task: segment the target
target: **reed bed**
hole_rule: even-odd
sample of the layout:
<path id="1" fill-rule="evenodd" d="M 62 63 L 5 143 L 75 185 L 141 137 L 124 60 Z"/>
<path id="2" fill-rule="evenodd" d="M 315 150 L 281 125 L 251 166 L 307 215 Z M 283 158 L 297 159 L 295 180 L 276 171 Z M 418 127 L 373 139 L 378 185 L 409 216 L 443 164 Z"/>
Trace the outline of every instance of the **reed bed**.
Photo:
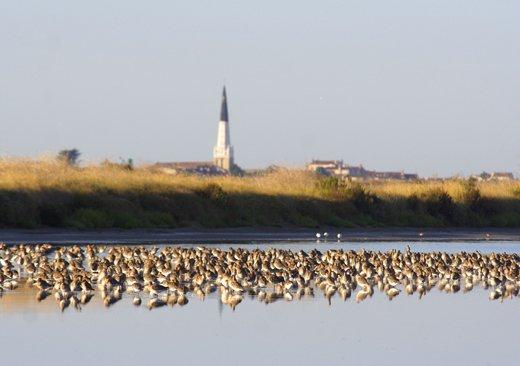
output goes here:
<path id="1" fill-rule="evenodd" d="M 90 228 L 119 227 L 123 228 L 201 226 L 205 227 L 282 226 L 315 227 L 325 225 L 353 227 L 358 226 L 481 226 L 520 227 L 520 182 L 471 182 L 459 180 L 404 182 L 398 181 L 346 182 L 331 178 L 324 178 L 303 170 L 282 170 L 261 176 L 236 177 L 232 176 L 208 177 L 166 174 L 145 166 L 131 170 L 115 165 L 89 165 L 79 168 L 51 160 L 3 159 L 0 163 L 0 225 L 4 227 L 35 227 L 46 226 Z"/>

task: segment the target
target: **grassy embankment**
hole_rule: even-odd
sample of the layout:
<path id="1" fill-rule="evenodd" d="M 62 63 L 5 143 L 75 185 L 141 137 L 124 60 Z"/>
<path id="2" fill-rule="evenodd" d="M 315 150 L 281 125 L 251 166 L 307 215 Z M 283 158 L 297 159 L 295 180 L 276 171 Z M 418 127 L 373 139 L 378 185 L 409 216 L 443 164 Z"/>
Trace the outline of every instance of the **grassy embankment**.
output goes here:
<path id="1" fill-rule="evenodd" d="M 131 228 L 197 226 L 206 227 L 280 226 L 315 227 L 321 225 L 348 227 L 390 226 L 439 227 L 457 226 L 474 227 L 486 226 L 505 227 L 520 227 L 520 183 L 471 183 L 458 181 L 438 182 L 377 182 L 358 184 L 340 182 L 334 179 L 324 179 L 303 171 L 283 171 L 260 177 L 214 177 L 172 176 L 143 169 L 131 171 L 116 167 L 99 167 L 72 168 L 59 163 L 15 160 L 1 160 L 0 165 L 0 227 L 20 227 Z"/>

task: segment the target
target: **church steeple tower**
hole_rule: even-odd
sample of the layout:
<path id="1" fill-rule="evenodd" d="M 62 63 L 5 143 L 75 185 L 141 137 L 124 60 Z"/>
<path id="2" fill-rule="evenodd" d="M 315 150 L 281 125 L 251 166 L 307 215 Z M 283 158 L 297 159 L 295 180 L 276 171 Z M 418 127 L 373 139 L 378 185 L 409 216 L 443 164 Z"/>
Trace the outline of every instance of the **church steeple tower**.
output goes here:
<path id="1" fill-rule="evenodd" d="M 220 121 L 222 121 L 229 122 L 228 117 L 227 98 L 225 85 L 223 88 L 222 99 L 221 108 Z"/>
<path id="2" fill-rule="evenodd" d="M 229 123 L 227 101 L 226 87 L 224 86 L 222 94 L 222 98 L 220 118 L 217 137 L 217 143 L 213 151 L 213 158 L 214 164 L 225 170 L 231 170 L 234 164 L 234 160 L 233 147 L 231 146 L 230 139 Z"/>

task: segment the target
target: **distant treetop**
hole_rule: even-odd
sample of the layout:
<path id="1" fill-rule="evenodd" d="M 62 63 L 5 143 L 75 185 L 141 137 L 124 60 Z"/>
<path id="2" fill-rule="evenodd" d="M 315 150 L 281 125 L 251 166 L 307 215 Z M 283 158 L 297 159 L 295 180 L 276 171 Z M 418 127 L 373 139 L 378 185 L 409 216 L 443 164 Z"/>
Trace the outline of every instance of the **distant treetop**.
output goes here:
<path id="1" fill-rule="evenodd" d="M 57 160 L 61 161 L 71 166 L 77 166 L 81 154 L 79 150 L 75 148 L 71 149 L 65 149 L 60 151 L 57 155 Z"/>

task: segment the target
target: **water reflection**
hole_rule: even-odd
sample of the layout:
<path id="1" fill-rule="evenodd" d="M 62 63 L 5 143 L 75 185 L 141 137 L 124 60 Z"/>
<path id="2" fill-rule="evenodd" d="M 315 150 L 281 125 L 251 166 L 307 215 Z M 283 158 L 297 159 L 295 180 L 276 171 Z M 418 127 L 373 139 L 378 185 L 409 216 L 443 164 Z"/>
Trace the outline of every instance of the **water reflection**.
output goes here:
<path id="1" fill-rule="evenodd" d="M 0 249 L 0 263 L 4 290 L 0 302 L 0 316 L 4 338 L 0 344 L 3 365 L 17 364 L 98 365 L 165 363 L 235 365 L 296 364 L 300 365 L 337 364 L 372 365 L 376 364 L 423 365 L 470 364 L 478 365 L 517 364 L 518 327 L 515 321 L 518 311 L 518 301 L 490 301 L 487 295 L 498 286 L 474 280 L 472 290 L 465 290 L 465 273 L 460 269 L 459 292 L 452 292 L 450 287 L 439 290 L 440 279 L 421 299 L 417 290 L 409 296 L 402 281 L 396 287 L 402 291 L 390 302 L 387 294 L 374 285 L 373 294 L 360 303 L 355 303 L 355 296 L 362 288 L 358 284 L 347 300 L 343 301 L 338 290 L 328 301 L 319 285 L 313 284 L 314 297 L 306 296 L 290 301 L 280 298 L 273 303 L 260 302 L 257 295 L 252 296 L 245 289 L 241 294 L 244 300 L 233 309 L 220 301 L 220 286 L 199 300 L 193 290 L 185 292 L 189 303 L 185 306 L 164 306 L 150 310 L 145 306 L 151 295 L 143 289 L 138 293 L 144 305 L 133 306 L 134 292 L 121 291 L 121 299 L 107 307 L 95 278 L 101 271 L 89 267 L 87 250 L 84 246 L 80 266 L 73 252 L 64 251 L 59 256 L 68 263 L 66 273 L 83 271 L 91 280 L 93 291 L 79 289 L 73 292 L 80 301 L 83 292 L 92 293 L 90 301 L 79 310 L 70 304 L 62 313 L 56 299 L 54 285 L 60 278 L 48 277 L 54 283 L 48 297 L 37 302 L 38 287 L 27 283 L 28 277 L 36 277 L 28 263 L 35 262 L 36 254 L 8 254 Z M 489 268 L 512 268 L 517 262 L 518 243 L 475 245 L 467 243 L 436 244 L 412 246 L 412 252 L 460 252 L 475 253 L 508 252 L 510 257 L 499 256 L 500 263 L 490 255 Z M 328 249 L 361 250 L 360 246 L 365 246 L 369 255 L 379 251 L 387 253 L 394 248 L 406 253 L 406 243 L 320 245 L 302 243 L 297 245 L 268 244 L 273 247 L 298 253 L 302 249 L 308 253 L 317 248 L 324 254 Z M 116 265 L 116 255 L 110 259 L 110 246 L 94 255 L 103 263 L 106 256 L 114 268 L 111 277 L 117 279 L 118 267 L 123 274 L 128 271 L 122 263 L 130 260 L 124 256 Z M 56 265 L 56 247 L 44 253 L 53 273 Z M 138 265 L 138 276 L 144 282 L 145 262 Z M 162 247 L 155 252 L 154 269 L 161 258 Z M 188 261 L 180 266 L 185 268 L 179 277 L 186 279 Z M 230 245 L 212 246 L 228 253 Z M 258 289 L 267 292 L 275 291 L 273 285 Z M 169 290 L 159 291 L 157 297 L 164 296 Z M 353 265 L 366 274 L 366 267 Z M 154 276 L 159 281 L 163 269 Z M 504 271 L 504 288 L 508 281 Z M 197 246 L 186 246 L 195 252 Z M 6 257 L 13 264 L 8 268 Z M 192 288 L 188 280 L 184 287 Z M 447 268 L 455 267 L 453 261 Z M 153 248 L 147 247 L 149 255 Z M 13 271 L 18 271 L 18 279 Z"/>
<path id="2" fill-rule="evenodd" d="M 417 252 L 408 247 L 403 250 L 382 251 L 330 249 L 292 250 L 277 248 L 254 249 L 205 247 L 169 247 L 89 246 L 53 247 L 49 245 L 0 247 L 2 298 L 0 305 L 3 312 L 17 311 L 23 307 L 39 312 L 49 312 L 53 309 L 81 311 L 86 305 L 110 307 L 120 302 L 139 307 L 144 304 L 150 310 L 163 307 L 182 307 L 197 299 L 203 301 L 208 297 L 218 300 L 219 314 L 225 305 L 234 311 L 247 299 L 268 305 L 277 302 L 294 302 L 322 296 L 330 306 L 333 301 L 354 301 L 358 303 L 369 300 L 378 292 L 390 301 L 403 294 L 414 295 L 421 299 L 434 289 L 448 294 L 467 293 L 478 287 L 491 300 L 511 299 L 518 296 L 520 281 L 519 270 L 520 258 L 517 253 L 443 252 Z"/>

